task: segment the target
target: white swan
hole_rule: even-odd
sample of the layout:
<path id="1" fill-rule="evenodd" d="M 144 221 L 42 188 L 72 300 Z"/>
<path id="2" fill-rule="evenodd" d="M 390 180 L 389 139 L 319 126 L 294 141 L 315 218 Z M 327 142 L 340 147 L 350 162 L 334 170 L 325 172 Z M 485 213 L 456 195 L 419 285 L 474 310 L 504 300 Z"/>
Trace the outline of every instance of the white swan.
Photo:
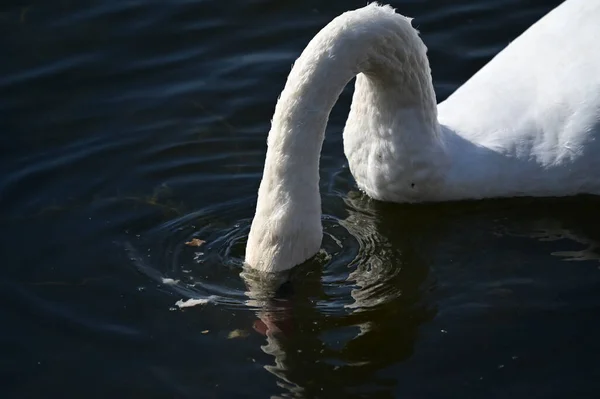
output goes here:
<path id="1" fill-rule="evenodd" d="M 306 260 L 319 250 L 322 238 L 321 207 L 319 188 L 319 159 L 328 116 L 344 86 L 356 75 L 355 93 L 343 135 L 345 153 L 358 187 L 371 197 L 382 201 L 401 202 L 437 201 L 522 196 L 564 196 L 582 193 L 600 194 L 600 109 L 600 1 L 567 0 L 536 23 L 500 53 L 445 101 L 437 106 L 425 46 L 407 18 L 396 13 L 392 7 L 374 4 L 339 15 L 313 38 L 294 65 L 276 106 L 269 137 L 263 177 L 259 189 L 257 206 L 246 249 L 246 263 L 259 270 L 276 271 L 288 269 Z"/>

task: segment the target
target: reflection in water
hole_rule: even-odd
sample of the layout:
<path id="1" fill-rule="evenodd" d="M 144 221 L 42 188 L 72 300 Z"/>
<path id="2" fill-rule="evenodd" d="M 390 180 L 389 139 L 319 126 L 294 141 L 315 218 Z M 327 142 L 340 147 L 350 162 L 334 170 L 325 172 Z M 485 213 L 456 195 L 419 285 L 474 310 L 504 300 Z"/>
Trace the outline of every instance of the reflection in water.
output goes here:
<path id="1" fill-rule="evenodd" d="M 534 238 L 543 242 L 548 242 L 564 240 L 569 240 L 584 246 L 583 248 L 575 250 L 564 250 L 551 252 L 551 255 L 563 258 L 566 261 L 573 261 L 600 260 L 600 246 L 599 242 L 579 232 L 570 229 L 564 226 L 560 220 L 547 218 L 534 221 L 531 226 L 531 232 L 521 233 L 512 233 L 506 230 L 505 234 L 517 236 Z"/>
<path id="2" fill-rule="evenodd" d="M 585 244 L 586 259 L 597 259 L 598 237 L 572 227 L 583 225 L 578 218 L 591 216 L 572 210 L 595 207 L 596 202 L 567 199 L 540 201 L 516 200 L 416 206 L 394 206 L 375 202 L 359 194 L 351 193 L 345 200 L 348 217 L 338 221 L 359 245 L 352 260 L 339 262 L 336 241 L 343 241 L 342 232 L 328 239 L 331 228 L 325 228 L 324 251 L 314 259 L 284 274 L 259 275 L 251 269 L 242 273 L 248 289 L 248 302 L 256 311 L 255 330 L 265 336 L 266 342 L 260 349 L 274 360 L 263 367 L 277 378 L 277 385 L 285 391 L 281 396 L 294 397 L 332 396 L 355 397 L 363 395 L 392 396 L 402 378 L 385 379 L 383 371 L 390 366 L 408 362 L 413 356 L 420 329 L 433 320 L 439 308 L 449 314 L 462 308 L 463 317 L 488 314 L 500 304 L 518 306 L 521 312 L 535 312 L 541 271 L 527 263 L 514 263 L 501 275 L 497 274 L 504 261 L 501 255 L 497 260 L 489 259 L 486 266 L 472 264 L 468 270 L 446 258 L 436 258 L 436 253 L 452 254 L 458 259 L 485 253 L 477 241 L 477 236 L 489 243 L 488 235 L 529 243 L 525 250 L 531 250 L 532 241 L 561 240 Z M 462 343 L 438 348 L 451 359 L 457 359 Z M 495 226 L 483 228 L 478 224 L 482 216 L 496 221 Z M 532 294 L 528 294 L 528 285 L 519 289 L 513 284 L 531 284 Z M 429 371 L 434 366 L 426 362 L 420 368 Z M 441 281 L 435 283 L 441 290 L 434 290 L 434 275 Z M 452 330 L 463 331 L 458 324 Z M 555 251 L 547 255 L 562 255 Z"/>
<path id="3" fill-rule="evenodd" d="M 404 223 L 403 233 L 395 230 L 395 220 L 379 218 L 376 203 L 363 196 L 352 195 L 346 200 L 349 216 L 339 223 L 361 244 L 354 259 L 347 267 L 351 270 L 344 281 L 332 283 L 331 270 L 337 268 L 335 256 L 327 256 L 336 245 L 324 243 L 325 253 L 285 274 L 262 274 L 254 270 L 244 270 L 243 276 L 248 288 L 249 305 L 257 308 L 254 329 L 266 337 L 266 344 L 260 348 L 275 360 L 264 368 L 277 377 L 277 385 L 287 391 L 284 396 L 303 397 L 341 395 L 348 397 L 369 393 L 389 393 L 395 382 L 378 377 L 377 372 L 412 355 L 419 325 L 433 317 L 435 312 L 426 305 L 422 294 L 428 275 L 428 268 L 415 254 L 405 234 L 413 234 L 418 227 Z M 343 286 L 347 287 L 351 302 L 339 307 L 327 306 L 335 302 Z"/>
<path id="4" fill-rule="evenodd" d="M 333 203 L 343 220 L 325 214 L 323 250 L 313 259 L 290 271 L 267 275 L 245 268 L 239 278 L 249 223 L 247 208 L 234 203 L 203 209 L 176 219 L 163 220 L 128 248 L 131 262 L 147 277 L 162 284 L 162 289 L 175 294 L 172 303 L 180 299 L 206 299 L 207 310 L 234 310 L 238 315 L 236 327 L 265 336 L 257 347 L 256 337 L 246 340 L 268 357 L 259 361 L 278 386 L 265 388 L 287 397 L 356 397 L 365 396 L 392 397 L 394 392 L 425 390 L 421 376 L 437 376 L 445 384 L 452 384 L 440 370 L 452 370 L 458 361 L 465 373 L 461 378 L 479 379 L 481 365 L 506 355 L 502 347 L 520 339 L 505 329 L 517 325 L 520 329 L 554 328 L 554 318 L 581 314 L 595 304 L 597 264 L 574 271 L 557 252 L 587 252 L 586 260 L 596 259 L 600 236 L 595 228 L 600 222 L 597 199 L 509 200 L 410 206 L 378 203 L 355 192 L 343 196 L 324 196 L 325 211 Z M 548 349 L 543 344 L 533 345 L 528 341 L 523 347 L 511 347 L 511 354 L 523 360 L 531 351 L 538 357 Z M 188 247 L 184 244 L 195 236 L 207 241 L 201 248 Z M 253 312 L 256 317 L 249 324 L 245 312 Z M 542 311 L 554 313 L 544 320 Z M 483 330 L 493 338 L 477 335 Z"/>

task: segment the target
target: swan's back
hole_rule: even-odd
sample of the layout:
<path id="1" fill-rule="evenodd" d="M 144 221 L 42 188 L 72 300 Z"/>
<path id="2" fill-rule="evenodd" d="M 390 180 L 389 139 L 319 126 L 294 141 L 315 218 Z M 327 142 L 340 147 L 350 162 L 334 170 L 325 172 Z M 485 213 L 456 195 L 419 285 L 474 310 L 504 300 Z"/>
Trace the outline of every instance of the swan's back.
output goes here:
<path id="1" fill-rule="evenodd" d="M 600 2 L 587 0 L 567 0 L 536 23 L 500 53 L 438 107 L 440 124 L 447 126 L 457 134 L 457 141 L 465 140 L 480 146 L 484 152 L 495 152 L 514 160 L 513 165 L 523 172 L 522 179 L 526 184 L 537 183 L 544 187 L 553 179 L 558 179 L 555 185 L 564 187 L 564 196 L 587 185 L 590 191 L 600 191 L 600 86 L 600 47 L 597 43 L 600 33 Z M 527 182 L 528 173 L 535 178 L 536 182 Z M 540 167 L 548 172 L 540 176 Z M 572 176 L 577 176 L 579 181 L 572 181 Z"/>

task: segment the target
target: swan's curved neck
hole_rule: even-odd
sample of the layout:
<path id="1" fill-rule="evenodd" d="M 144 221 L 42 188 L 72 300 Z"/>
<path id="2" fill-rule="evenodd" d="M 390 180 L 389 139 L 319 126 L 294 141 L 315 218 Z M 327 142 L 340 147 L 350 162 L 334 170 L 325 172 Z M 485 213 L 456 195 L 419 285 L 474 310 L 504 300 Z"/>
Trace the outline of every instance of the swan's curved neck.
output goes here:
<path id="1" fill-rule="evenodd" d="M 345 134 L 352 129 L 362 129 L 362 135 L 375 132 L 375 137 L 363 137 L 367 141 L 390 140 L 395 130 L 429 130 L 424 136 L 437 132 L 436 104 L 424 45 L 410 24 L 410 20 L 396 13 L 389 7 L 372 4 L 362 9 L 345 13 L 335 19 L 315 36 L 295 63 L 276 106 L 268 139 L 268 146 L 263 177 L 259 190 L 257 206 L 247 245 L 246 262 L 257 269 L 272 271 L 287 269 L 304 261 L 318 251 L 322 236 L 319 184 L 319 160 L 326 126 L 330 112 L 346 84 L 361 72 L 364 86 L 357 86 L 350 117 L 357 119 L 351 126 L 347 125 Z"/>

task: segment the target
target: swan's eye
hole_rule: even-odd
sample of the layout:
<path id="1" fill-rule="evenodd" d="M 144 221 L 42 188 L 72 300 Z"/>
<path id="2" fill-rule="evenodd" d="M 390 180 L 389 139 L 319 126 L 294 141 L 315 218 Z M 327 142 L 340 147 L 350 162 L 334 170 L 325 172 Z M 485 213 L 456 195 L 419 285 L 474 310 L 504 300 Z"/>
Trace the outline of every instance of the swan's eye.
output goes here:
<path id="1" fill-rule="evenodd" d="M 411 188 L 414 188 L 415 187 L 415 183 L 411 183 Z"/>

